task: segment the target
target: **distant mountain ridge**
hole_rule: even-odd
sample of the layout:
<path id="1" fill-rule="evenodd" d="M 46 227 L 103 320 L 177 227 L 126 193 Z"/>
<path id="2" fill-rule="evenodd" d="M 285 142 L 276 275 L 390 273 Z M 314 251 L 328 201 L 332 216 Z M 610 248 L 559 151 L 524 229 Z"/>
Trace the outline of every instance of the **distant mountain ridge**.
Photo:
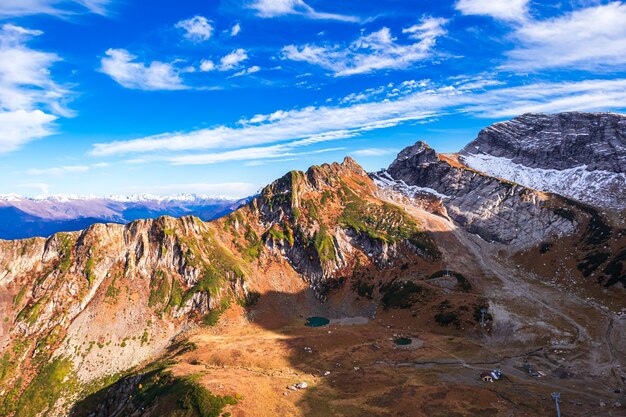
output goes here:
<path id="1" fill-rule="evenodd" d="M 95 223 L 127 223 L 138 219 L 159 217 L 165 215 L 176 217 L 193 215 L 207 221 L 214 219 L 229 213 L 245 203 L 247 199 L 230 199 L 219 197 L 185 194 L 169 196 L 156 196 L 147 194 L 103 197 L 70 195 L 57 195 L 42 197 L 26 197 L 13 194 L 0 195 L 0 239 L 15 239 L 39 236 L 47 237 L 55 233 L 81 230 Z"/>

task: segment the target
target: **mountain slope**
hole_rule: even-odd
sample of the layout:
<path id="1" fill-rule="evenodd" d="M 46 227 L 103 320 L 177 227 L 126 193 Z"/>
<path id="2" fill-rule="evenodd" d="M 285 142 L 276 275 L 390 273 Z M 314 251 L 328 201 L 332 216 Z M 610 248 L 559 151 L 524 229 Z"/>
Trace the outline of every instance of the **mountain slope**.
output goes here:
<path id="1" fill-rule="evenodd" d="M 559 203 L 554 197 L 469 169 L 456 161 L 438 154 L 422 141 L 399 152 L 397 157 L 387 170 L 374 174 L 374 178 L 382 185 L 393 186 L 397 181 L 410 187 L 420 187 L 422 191 L 433 190 L 435 196 L 443 201 L 449 216 L 472 233 L 476 233 L 486 240 L 503 243 L 519 249 L 531 246 L 551 235 L 568 235 L 574 233 L 577 226 L 575 219 L 568 219 L 558 214 Z"/>
<path id="2" fill-rule="evenodd" d="M 302 416 L 407 415 L 550 415 L 553 404 L 543 398 L 556 390 L 563 393 L 566 415 L 619 416 L 626 378 L 622 337 L 626 334 L 624 256 L 626 234 L 599 209 L 564 197 L 535 190 L 471 169 L 453 156 L 441 155 L 420 142 L 402 151 L 386 171 L 369 175 L 352 159 L 285 174 L 236 211 L 208 223 L 191 216 L 134 221 L 128 224 L 95 224 L 82 231 L 0 243 L 0 416 L 146 417 L 265 416 L 269 414 Z M 506 373 L 505 381 L 484 385 L 479 374 L 496 367 Z M 312 317 L 330 320 L 328 327 L 308 327 L 303 324 Z M 303 381 L 309 389 L 291 389 Z"/>
<path id="3" fill-rule="evenodd" d="M 72 378 L 65 391 L 45 395 L 69 399 L 103 378 L 131 368 L 163 351 L 179 333 L 198 322 L 214 324 L 221 313 L 236 303 L 244 306 L 253 302 L 260 292 L 304 290 L 307 281 L 316 298 L 324 300 L 332 289 L 340 287 L 359 269 L 359 279 L 368 280 L 382 269 L 412 263 L 412 269 L 436 270 L 439 253 L 432 239 L 419 224 L 396 206 L 376 198 L 376 186 L 355 162 L 347 158 L 344 163 L 312 167 L 307 173 L 293 171 L 267 187 L 247 205 L 222 219 L 209 223 L 190 217 L 135 221 L 127 225 L 107 224 L 94 225 L 81 232 L 57 234 L 48 239 L 36 238 L 17 241 L 0 241 L 0 284 L 5 290 L 0 300 L 1 311 L 6 311 L 0 348 L 5 352 L 1 383 L 3 392 L 9 392 L 2 405 L 4 414 L 29 415 L 55 405 L 55 401 L 42 405 L 37 393 L 41 383 L 52 383 L 31 378 L 58 368 L 64 369 L 63 378 Z M 342 308 L 350 309 L 352 300 Z"/>
<path id="4" fill-rule="evenodd" d="M 553 115 L 539 114 L 526 114 L 509 121 L 497 123 L 481 131 L 476 139 L 464 147 L 460 154 L 460 160 L 468 166 L 492 176 L 506 179 L 538 190 L 560 194 L 597 207 L 621 210 L 626 208 L 624 193 L 626 186 L 626 116 L 607 113 L 583 113 L 573 112 Z"/>
<path id="5" fill-rule="evenodd" d="M 626 263 L 623 258 L 626 245 L 626 233 L 621 229 L 623 223 L 611 216 L 607 217 L 595 208 L 558 195 L 542 192 L 499 178 L 493 177 L 466 166 L 453 156 L 438 154 L 425 143 L 418 142 L 400 152 L 387 170 L 371 175 L 382 188 L 398 190 L 406 195 L 438 199 L 445 208 L 445 214 L 470 233 L 476 234 L 486 241 L 501 245 L 509 254 L 523 253 L 528 256 L 520 258 L 532 272 L 539 270 L 534 254 L 557 261 L 554 266 L 541 272 L 542 275 L 561 277 L 566 281 L 575 280 L 583 285 L 591 279 L 604 285 L 626 284 Z M 558 248 L 547 255 L 551 248 Z"/>

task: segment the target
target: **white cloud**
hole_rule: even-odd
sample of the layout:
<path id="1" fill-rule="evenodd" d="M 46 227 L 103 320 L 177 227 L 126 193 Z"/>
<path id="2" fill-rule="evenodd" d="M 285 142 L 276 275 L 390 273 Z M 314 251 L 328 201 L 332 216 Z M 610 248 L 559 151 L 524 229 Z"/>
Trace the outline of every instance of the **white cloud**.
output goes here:
<path id="1" fill-rule="evenodd" d="M 89 12 L 103 15 L 107 12 L 106 8 L 111 1 L 109 0 L 68 0 L 64 1 L 60 0 L 2 0 L 0 3 L 0 18 L 7 18 L 39 14 L 48 14 L 57 16 L 61 16 L 73 14 L 81 12 Z"/>
<path id="2" fill-rule="evenodd" d="M 240 64 L 248 59 L 248 55 L 244 49 L 238 48 L 240 49 L 235 50 L 229 54 L 221 58 L 218 68 L 221 71 L 225 71 L 237 68 Z"/>
<path id="3" fill-rule="evenodd" d="M 335 20 L 349 22 L 357 22 L 360 20 L 353 16 L 342 15 L 340 14 L 324 13 L 318 12 L 302 0 L 253 0 L 249 7 L 257 11 L 257 15 L 264 18 L 269 18 L 288 15 L 300 15 L 312 19 Z"/>
<path id="4" fill-rule="evenodd" d="M 106 57 L 101 58 L 101 71 L 108 75 L 121 85 L 127 88 L 145 90 L 179 90 L 188 88 L 183 82 L 174 64 L 154 61 L 147 65 L 141 62 L 136 62 L 137 57 L 122 49 L 110 49 L 106 51 Z"/>
<path id="5" fill-rule="evenodd" d="M 522 21 L 528 18 L 528 6 L 529 0 L 459 0 L 455 6 L 463 15 L 473 15 L 490 16 L 496 19 L 508 21 Z"/>
<path id="6" fill-rule="evenodd" d="M 233 74 L 232 77 L 241 77 L 239 76 L 249 75 L 260 71 L 261 69 L 260 67 L 255 65 L 244 69 L 240 71 Z"/>
<path id="7" fill-rule="evenodd" d="M 216 69 L 216 67 L 213 61 L 209 60 L 202 60 L 200 64 L 200 70 L 204 72 L 208 72 L 212 71 Z"/>
<path id="8" fill-rule="evenodd" d="M 515 30 L 514 36 L 520 45 L 508 53 L 509 61 L 502 67 L 506 69 L 529 71 L 550 68 L 568 68 L 592 70 L 605 70 L 618 67 L 622 70 L 626 60 L 626 4 L 618 1 L 607 4 L 578 10 L 559 17 L 538 21 L 528 21 Z"/>
<path id="9" fill-rule="evenodd" d="M 292 157 L 294 147 L 303 147 L 322 142 L 353 137 L 362 132 L 386 128 L 409 122 L 418 122 L 452 113 L 472 114 L 479 117 L 499 118 L 516 116 L 525 112 L 598 111 L 622 109 L 626 107 L 626 79 L 606 80 L 594 80 L 579 82 L 547 83 L 508 87 L 490 84 L 487 80 L 477 80 L 468 79 L 451 86 L 440 86 L 422 82 L 409 82 L 396 86 L 387 86 L 388 95 L 376 97 L 376 101 L 339 106 L 325 106 L 279 111 L 266 115 L 258 115 L 233 127 L 221 126 L 184 133 L 168 133 L 136 139 L 95 145 L 91 153 L 97 156 L 142 153 L 220 150 L 220 152 L 174 156 L 167 159 L 171 163 L 181 164 L 196 163 L 213 163 L 231 160 L 260 159 L 262 155 L 267 158 Z"/>
<path id="10" fill-rule="evenodd" d="M 46 175 L 61 176 L 65 174 L 79 173 L 83 173 L 95 168 L 102 168 L 110 166 L 108 163 L 96 163 L 89 165 L 74 165 L 57 167 L 40 169 L 33 168 L 26 171 L 27 174 L 33 176 Z"/>
<path id="11" fill-rule="evenodd" d="M 381 156 L 398 153 L 398 150 L 389 148 L 368 148 L 366 149 L 362 149 L 349 152 L 352 155 L 360 157 L 372 157 Z"/>
<path id="12" fill-rule="evenodd" d="M 310 155 L 342 150 L 345 149 L 340 147 L 322 149 L 313 151 L 297 152 L 296 149 L 307 144 L 297 141 L 292 143 L 261 147 L 254 147 L 222 152 L 216 152 L 201 154 L 186 155 L 162 158 L 174 165 L 205 165 L 225 162 L 258 160 L 272 158 L 270 159 Z"/>
<path id="13" fill-rule="evenodd" d="M 447 24 L 447 20 L 443 18 L 434 18 L 430 17 L 422 20 L 421 22 L 410 27 L 402 30 L 403 33 L 410 33 L 409 37 L 413 39 L 434 41 L 438 37 L 444 36 L 448 32 L 443 28 Z"/>
<path id="14" fill-rule="evenodd" d="M 480 117 L 495 118 L 514 117 L 521 114 L 534 112 L 549 113 L 556 113 L 566 111 L 613 111 L 626 109 L 626 79 L 615 79 L 611 80 L 588 80 L 577 82 L 549 82 L 513 87 L 488 90 L 485 94 L 477 96 L 473 103 L 469 103 L 465 110 Z"/>
<path id="15" fill-rule="evenodd" d="M 35 139 L 44 137 L 53 134 L 51 124 L 57 117 L 43 112 L 39 110 L 28 111 L 22 110 L 17 110 L 10 112 L 0 112 L 0 153 L 10 152 L 16 150 L 25 144 Z"/>
<path id="16" fill-rule="evenodd" d="M 333 72 L 334 76 L 347 76 L 372 72 L 387 69 L 406 69 L 415 63 L 431 57 L 438 37 L 442 36 L 447 32 L 443 28 L 447 20 L 439 18 L 425 18 L 417 25 L 403 30 L 404 33 L 408 33 L 410 38 L 418 41 L 402 45 L 392 35 L 390 29 L 385 27 L 368 35 L 362 35 L 346 47 L 340 45 L 322 46 L 308 44 L 303 46 L 290 45 L 283 48 L 283 58 L 292 60 L 304 62 L 324 68 Z"/>
<path id="17" fill-rule="evenodd" d="M 239 23 L 235 23 L 230 30 L 230 36 L 233 37 L 237 36 L 241 31 L 241 26 Z"/>
<path id="18" fill-rule="evenodd" d="M 194 42 L 201 42 L 209 40 L 212 36 L 214 29 L 209 20 L 202 16 L 194 16 L 194 17 L 178 22 L 175 26 L 184 31 L 184 37 Z"/>
<path id="19" fill-rule="evenodd" d="M 39 36 L 43 32 L 27 29 L 6 23 L 0 29 L 0 153 L 13 151 L 32 140 L 54 134 L 52 122 L 60 116 L 70 116 L 74 114 L 65 107 L 64 102 L 71 93 L 56 83 L 51 79 L 51 67 L 61 59 L 55 54 L 33 50 L 25 44 L 33 36 Z"/>

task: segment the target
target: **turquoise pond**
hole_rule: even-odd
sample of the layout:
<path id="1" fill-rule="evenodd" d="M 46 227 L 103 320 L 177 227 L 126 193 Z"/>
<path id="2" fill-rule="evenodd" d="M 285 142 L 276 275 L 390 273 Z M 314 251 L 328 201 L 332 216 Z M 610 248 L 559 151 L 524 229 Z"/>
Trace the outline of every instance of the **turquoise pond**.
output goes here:
<path id="1" fill-rule="evenodd" d="M 394 340 L 394 343 L 399 346 L 406 346 L 411 344 L 412 343 L 412 339 L 403 337 L 404 338 L 399 338 Z"/>
<path id="2" fill-rule="evenodd" d="M 320 327 L 328 325 L 330 322 L 330 320 L 324 317 L 308 317 L 306 321 L 305 326 L 312 327 Z"/>

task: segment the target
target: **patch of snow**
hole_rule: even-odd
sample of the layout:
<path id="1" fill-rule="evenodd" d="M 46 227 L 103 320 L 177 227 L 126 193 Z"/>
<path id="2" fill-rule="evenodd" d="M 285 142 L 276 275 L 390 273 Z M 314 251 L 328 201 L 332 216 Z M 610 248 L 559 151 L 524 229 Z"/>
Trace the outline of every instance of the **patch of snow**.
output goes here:
<path id="1" fill-rule="evenodd" d="M 408 185 L 402 180 L 395 180 L 387 171 L 383 170 L 376 173 L 371 174 L 371 176 L 376 185 L 381 188 L 390 188 L 396 191 L 398 191 L 409 197 L 414 197 L 419 194 L 426 193 L 434 195 L 441 199 L 449 198 L 449 196 L 442 194 L 431 188 L 426 187 L 412 186 Z"/>
<path id="2" fill-rule="evenodd" d="M 12 202 L 21 201 L 24 197 L 21 196 L 16 194 L 0 194 L 0 201 Z"/>
<path id="3" fill-rule="evenodd" d="M 555 193 L 597 206 L 618 209 L 626 209 L 626 200 L 623 193 L 626 188 L 626 174 L 599 170 L 589 171 L 585 165 L 563 170 L 536 168 L 527 167 L 523 165 L 515 163 L 511 159 L 484 154 L 472 154 L 461 157 L 462 162 L 471 168 L 485 173 L 489 175 L 520 184 L 527 187 L 546 192 Z"/>

